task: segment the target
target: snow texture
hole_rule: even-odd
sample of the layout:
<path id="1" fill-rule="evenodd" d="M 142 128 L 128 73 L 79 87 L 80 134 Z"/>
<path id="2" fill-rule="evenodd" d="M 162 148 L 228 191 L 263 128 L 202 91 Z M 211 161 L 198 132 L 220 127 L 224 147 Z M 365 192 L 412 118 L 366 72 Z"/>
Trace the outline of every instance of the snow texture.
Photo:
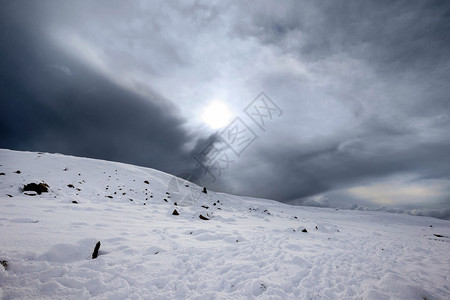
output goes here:
<path id="1" fill-rule="evenodd" d="M 118 163 L 53 154 L 0 150 L 0 189 L 0 299 L 255 299 L 450 299 L 450 221 L 424 217 L 417 217 L 380 212 L 358 211 L 292 206 L 269 200 L 235 196 L 210 191 L 202 193 L 203 188 L 176 178 L 176 189 L 169 187 L 174 184 L 174 176 L 156 170 Z M 21 189 L 28 183 L 47 183 L 50 191 L 39 194 L 26 195 Z M 93 250 L 99 240 L 101 244 L 98 258 L 92 259 Z M 175 208 L 179 215 L 172 215 Z"/>

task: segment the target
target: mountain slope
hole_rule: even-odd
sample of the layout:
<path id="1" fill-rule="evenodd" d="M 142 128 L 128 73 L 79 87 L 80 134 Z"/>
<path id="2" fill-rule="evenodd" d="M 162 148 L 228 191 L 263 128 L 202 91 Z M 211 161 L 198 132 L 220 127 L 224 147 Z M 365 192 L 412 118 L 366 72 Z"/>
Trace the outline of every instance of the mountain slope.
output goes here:
<path id="1" fill-rule="evenodd" d="M 0 267 L 0 295 L 3 299 L 22 298 L 83 299 L 95 297 L 102 299 L 165 299 L 170 298 L 217 299 L 260 298 L 283 299 L 444 299 L 449 297 L 450 221 L 385 213 L 289 206 L 275 201 L 234 196 L 210 191 L 205 195 L 198 186 L 152 169 L 111 162 L 53 154 L 0 150 L 0 182 L 0 259 L 5 267 Z M 32 192 L 21 190 L 27 183 L 48 184 L 49 191 L 31 197 Z M 101 243 L 98 259 L 90 259 L 97 241 Z M 175 209 L 180 215 L 173 215 Z"/>

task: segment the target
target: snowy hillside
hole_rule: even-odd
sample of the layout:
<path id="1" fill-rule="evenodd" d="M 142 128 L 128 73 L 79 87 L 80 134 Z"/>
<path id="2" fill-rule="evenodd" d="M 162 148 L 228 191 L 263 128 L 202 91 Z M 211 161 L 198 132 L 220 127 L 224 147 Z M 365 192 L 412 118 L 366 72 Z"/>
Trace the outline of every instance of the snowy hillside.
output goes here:
<path id="1" fill-rule="evenodd" d="M 268 200 L 241 197 L 208 191 L 205 195 L 199 187 L 152 169 L 105 161 L 50 154 L 0 150 L 0 288 L 0 299 L 85 299 L 89 298 L 108 299 L 407 299 L 450 299 L 450 222 L 432 218 L 407 216 L 382 212 L 367 212 L 291 206 Z M 40 194 L 20 190 L 28 183 L 45 183 L 49 190 Z M 98 259 L 91 259 L 97 241 L 101 242 Z"/>

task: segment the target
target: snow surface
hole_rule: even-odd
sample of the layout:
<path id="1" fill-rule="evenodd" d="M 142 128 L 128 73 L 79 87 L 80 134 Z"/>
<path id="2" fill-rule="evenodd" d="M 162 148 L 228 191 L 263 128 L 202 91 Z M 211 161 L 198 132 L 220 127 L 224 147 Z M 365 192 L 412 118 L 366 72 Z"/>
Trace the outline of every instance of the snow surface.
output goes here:
<path id="1" fill-rule="evenodd" d="M 450 299 L 450 221 L 425 217 L 417 217 L 381 212 L 340 210 L 286 205 L 275 201 L 234 196 L 210 191 L 206 194 L 197 186 L 156 170 L 119 163 L 60 155 L 0 150 L 0 193 L 0 261 L 6 261 L 6 269 L 0 265 L 0 298 L 7 299 L 85 299 L 89 298 L 110 299 L 363 299 Z M 49 184 L 49 192 L 33 196 L 25 195 L 20 188 L 31 182 Z M 97 241 L 101 241 L 99 258 L 90 259 Z M 171 215 L 175 208 L 180 215 Z M 211 220 L 201 220 L 200 214 Z"/>

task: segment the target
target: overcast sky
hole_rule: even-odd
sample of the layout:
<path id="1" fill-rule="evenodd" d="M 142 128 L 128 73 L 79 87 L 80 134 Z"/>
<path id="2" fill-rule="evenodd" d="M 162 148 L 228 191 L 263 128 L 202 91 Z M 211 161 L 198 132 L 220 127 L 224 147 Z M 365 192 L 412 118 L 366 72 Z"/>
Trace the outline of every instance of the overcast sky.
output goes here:
<path id="1" fill-rule="evenodd" d="M 0 1 L 0 148 L 53 152 L 125 162 L 151 167 L 175 174 L 195 174 L 202 184 L 216 190 L 307 205 L 396 211 L 450 218 L 450 3 L 446 1 L 251 1 L 185 1 Z"/>

